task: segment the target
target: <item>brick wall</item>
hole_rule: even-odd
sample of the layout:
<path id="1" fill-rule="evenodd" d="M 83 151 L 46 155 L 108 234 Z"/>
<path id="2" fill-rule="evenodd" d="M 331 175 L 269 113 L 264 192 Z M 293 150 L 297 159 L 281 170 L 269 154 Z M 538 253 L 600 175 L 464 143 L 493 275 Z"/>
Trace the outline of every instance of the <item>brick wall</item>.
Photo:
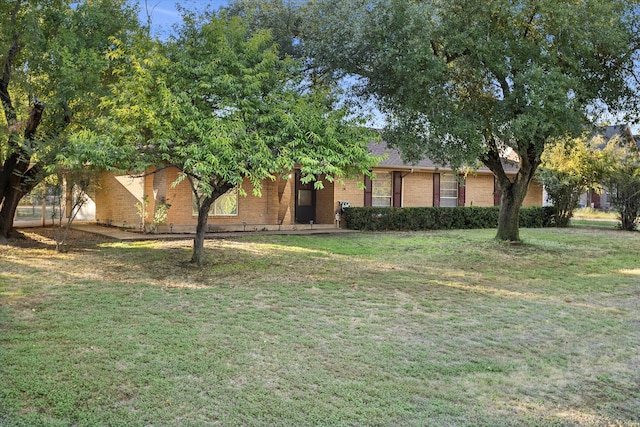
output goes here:
<path id="1" fill-rule="evenodd" d="M 295 198 L 295 184 L 293 174 L 286 176 L 278 177 L 276 181 L 278 200 L 278 210 L 277 221 L 281 224 L 293 224 L 294 220 Z"/>
<path id="2" fill-rule="evenodd" d="M 316 218 L 315 222 L 318 224 L 330 224 L 334 223 L 337 206 L 337 200 L 335 200 L 335 187 L 340 185 L 334 182 L 333 183 L 321 178 L 324 188 L 321 190 L 316 190 Z"/>
<path id="3" fill-rule="evenodd" d="M 337 203 L 340 201 L 346 201 L 350 202 L 351 206 L 358 207 L 364 206 L 364 190 L 358 186 L 363 183 L 364 177 L 362 176 L 358 178 L 344 179 L 342 183 L 336 182 L 334 185 L 334 200 L 337 209 Z"/>
<path id="4" fill-rule="evenodd" d="M 140 228 L 141 220 L 135 205 L 142 202 L 143 195 L 147 195 L 149 200 L 147 221 L 151 221 L 155 206 L 164 201 L 170 204 L 165 230 L 171 222 L 175 227 L 174 231 L 192 231 L 197 223 L 197 217 L 192 210 L 192 191 L 189 183 L 186 179 L 174 187 L 170 186 L 178 178 L 179 172 L 176 168 L 170 168 L 151 175 L 152 169 L 148 170 L 146 177 L 132 178 L 127 175 L 115 176 L 110 173 L 103 173 L 100 178 L 101 187 L 96 196 L 96 218 L 99 223 L 121 226 L 125 223 L 128 228 Z M 288 181 L 279 180 L 273 181 L 269 180 L 263 181 L 262 197 L 253 195 L 253 187 L 247 180 L 241 185 L 247 196 L 238 195 L 238 215 L 224 216 L 210 216 L 207 223 L 214 225 L 240 224 L 244 221 L 250 224 L 277 224 L 280 218 L 285 225 L 292 222 L 293 196 L 293 177 Z M 285 207 L 282 209 L 279 202 L 282 198 Z"/>
<path id="5" fill-rule="evenodd" d="M 402 190 L 403 194 L 402 199 L 402 206 L 407 207 L 429 207 L 433 206 L 433 173 L 429 172 L 415 172 L 413 173 L 409 173 L 403 177 L 403 186 Z"/>
<path id="6" fill-rule="evenodd" d="M 466 198 L 465 202 L 465 206 L 477 206 L 481 207 L 494 206 L 494 176 L 486 174 L 478 174 L 476 175 L 470 174 L 466 177 L 465 184 L 465 194 Z"/>
<path id="7" fill-rule="evenodd" d="M 118 176 L 109 173 L 101 174 L 101 187 L 96 196 L 96 220 L 101 223 L 140 229 L 140 219 L 135 205 L 141 202 L 144 194 L 149 198 L 148 212 L 153 212 L 156 205 L 164 201 L 170 204 L 167 223 L 162 229 L 167 229 L 169 223 L 174 223 L 174 231 L 194 231 L 198 216 L 192 213 L 192 193 L 189 183 L 185 180 L 175 187 L 170 186 L 178 178 L 179 171 L 173 167 L 141 178 L 132 178 L 126 175 Z M 258 228 L 262 225 L 276 225 L 280 222 L 284 225 L 294 224 L 295 198 L 295 177 L 291 174 L 273 181 L 267 180 L 263 182 L 262 197 L 254 196 L 251 184 L 246 180 L 242 187 L 247 195 L 238 197 L 238 215 L 228 216 L 210 216 L 208 222 L 213 228 L 217 225 L 240 225 L 244 222 Z M 355 179 L 345 179 L 341 182 L 330 183 L 324 180 L 325 189 L 316 191 L 316 224 L 333 224 L 339 201 L 348 201 L 354 207 L 364 206 L 364 191 L 359 184 L 363 183 L 363 176 Z M 406 207 L 428 207 L 433 205 L 433 172 L 412 172 L 407 171 L 403 178 L 402 205 Z M 493 206 L 493 174 L 468 175 L 466 182 L 466 206 Z M 542 206 L 542 186 L 532 182 L 523 206 Z M 153 220 L 150 213 L 148 221 Z"/>
<path id="8" fill-rule="evenodd" d="M 529 207 L 530 206 L 543 206 L 543 189 L 540 184 L 536 182 L 532 182 L 529 187 L 527 194 L 523 202 L 523 206 Z"/>
<path id="9" fill-rule="evenodd" d="M 139 228 L 140 224 L 140 218 L 137 213 L 136 204 L 142 202 L 144 186 L 144 178 L 132 178 L 128 176 L 115 176 L 110 173 L 104 173 L 100 175 L 99 183 L 99 189 L 96 193 L 95 197 L 96 207 L 96 221 L 103 224 L 110 224 L 116 226 L 125 226 L 129 228 Z"/>
<path id="10" fill-rule="evenodd" d="M 208 224 L 240 224 L 244 221 L 250 224 L 277 224 L 279 211 L 279 194 L 278 181 L 264 180 L 261 192 L 261 197 L 253 195 L 253 188 L 249 180 L 244 180 L 242 187 L 247 196 L 238 195 L 238 215 L 222 216 L 209 216 Z M 173 188 L 169 187 L 167 191 L 167 199 L 171 206 L 168 212 L 168 222 L 173 224 L 192 225 L 197 224 L 197 214 L 193 214 L 193 196 L 189 182 L 185 180 Z M 168 175 L 168 184 L 174 182 L 178 175 L 177 169 L 171 169 Z"/>

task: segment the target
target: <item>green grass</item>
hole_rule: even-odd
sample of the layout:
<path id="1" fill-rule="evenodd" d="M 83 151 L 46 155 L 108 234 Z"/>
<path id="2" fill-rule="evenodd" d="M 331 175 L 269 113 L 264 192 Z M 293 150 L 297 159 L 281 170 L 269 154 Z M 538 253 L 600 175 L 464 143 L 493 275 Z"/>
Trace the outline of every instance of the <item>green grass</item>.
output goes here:
<path id="1" fill-rule="evenodd" d="M 592 219 L 572 218 L 570 221 L 570 226 L 573 227 L 583 228 L 602 229 L 620 229 L 620 223 L 618 220 L 598 219 Z"/>
<path id="2" fill-rule="evenodd" d="M 619 228 L 620 221 L 619 220 L 618 213 L 614 211 L 608 211 L 598 210 L 591 208 L 581 208 L 574 210 L 573 217 L 570 222 L 572 227 L 602 229 L 614 229 Z"/>
<path id="3" fill-rule="evenodd" d="M 618 213 L 612 210 L 606 211 L 597 209 L 589 208 L 578 208 L 573 211 L 573 216 L 577 218 L 586 219 L 602 219 L 614 221 L 618 220 Z"/>
<path id="4" fill-rule="evenodd" d="M 257 236 L 207 242 L 208 264 L 199 270 L 188 263 L 191 242 L 77 242 L 70 254 L 55 254 L 46 238 L 36 234 L 12 247 L 0 247 L 0 425 L 90 425 L 258 425 L 458 425 L 463 426 L 640 425 L 640 234 L 589 228 L 522 230 L 523 244 L 494 243 L 492 230 L 355 234 L 323 236 Z"/>

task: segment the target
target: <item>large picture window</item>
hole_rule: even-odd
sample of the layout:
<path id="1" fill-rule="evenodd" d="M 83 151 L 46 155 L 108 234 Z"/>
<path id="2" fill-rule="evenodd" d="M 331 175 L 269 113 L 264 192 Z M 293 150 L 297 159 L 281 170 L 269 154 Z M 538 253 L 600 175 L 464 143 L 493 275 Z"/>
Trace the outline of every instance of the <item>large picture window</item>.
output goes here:
<path id="1" fill-rule="evenodd" d="M 456 176 L 452 174 L 442 174 L 440 178 L 440 207 L 454 207 L 458 206 L 458 190 L 459 184 Z"/>
<path id="2" fill-rule="evenodd" d="M 392 173 L 376 173 L 376 177 L 372 182 L 372 206 L 379 207 L 388 207 L 392 206 L 393 189 L 392 184 Z"/>
<path id="3" fill-rule="evenodd" d="M 209 212 L 209 216 L 238 216 L 238 188 L 233 188 L 217 198 L 212 205 Z M 194 197 L 192 206 L 193 216 L 198 214 L 196 202 Z"/>

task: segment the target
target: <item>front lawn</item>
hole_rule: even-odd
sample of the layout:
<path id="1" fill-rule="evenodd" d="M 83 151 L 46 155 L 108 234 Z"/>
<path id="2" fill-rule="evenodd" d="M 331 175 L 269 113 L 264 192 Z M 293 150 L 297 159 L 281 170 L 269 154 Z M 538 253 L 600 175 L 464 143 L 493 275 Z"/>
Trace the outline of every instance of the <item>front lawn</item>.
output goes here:
<path id="1" fill-rule="evenodd" d="M 514 245 L 493 242 L 494 230 L 354 234 L 323 236 L 258 236 L 206 242 L 209 265 L 199 269 L 188 264 L 192 241 L 119 243 L 96 240 L 77 243 L 68 254 L 55 254 L 44 229 L 27 232 L 28 239 L 0 249 L 0 425 L 93 426 L 321 425 L 370 426 L 453 425 L 457 426 L 640 425 L 640 233 L 575 228 L 521 230 L 524 244 Z"/>

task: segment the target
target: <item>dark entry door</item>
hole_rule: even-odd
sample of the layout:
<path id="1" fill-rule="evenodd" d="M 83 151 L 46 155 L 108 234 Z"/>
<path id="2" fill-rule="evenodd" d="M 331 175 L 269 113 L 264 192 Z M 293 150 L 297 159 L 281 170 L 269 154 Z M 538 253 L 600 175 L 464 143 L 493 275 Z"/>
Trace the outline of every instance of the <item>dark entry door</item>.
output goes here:
<path id="1" fill-rule="evenodd" d="M 315 222 L 316 202 L 316 195 L 313 182 L 305 183 L 300 182 L 301 174 L 299 170 L 296 170 L 296 179 L 295 183 L 296 187 L 295 204 L 295 219 L 297 223 L 309 223 L 311 220 Z"/>

